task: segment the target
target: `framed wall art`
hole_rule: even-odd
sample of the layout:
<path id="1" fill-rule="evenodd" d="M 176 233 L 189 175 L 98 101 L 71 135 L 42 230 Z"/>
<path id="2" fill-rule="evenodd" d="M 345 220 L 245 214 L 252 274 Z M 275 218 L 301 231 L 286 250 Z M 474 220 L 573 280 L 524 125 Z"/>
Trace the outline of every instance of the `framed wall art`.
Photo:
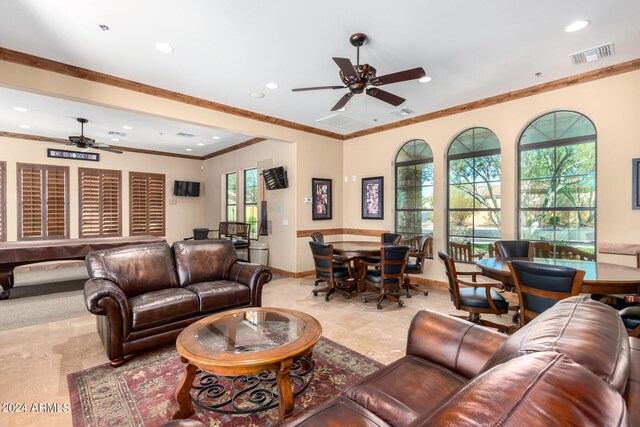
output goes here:
<path id="1" fill-rule="evenodd" d="M 640 210 L 640 158 L 632 159 L 632 175 L 633 179 L 632 184 L 633 193 L 632 198 L 632 209 L 636 210 Z"/>
<path id="2" fill-rule="evenodd" d="M 384 177 L 380 177 L 362 178 L 362 219 L 384 219 Z"/>
<path id="3" fill-rule="evenodd" d="M 325 220 L 332 219 L 332 179 L 312 178 L 312 220 Z"/>

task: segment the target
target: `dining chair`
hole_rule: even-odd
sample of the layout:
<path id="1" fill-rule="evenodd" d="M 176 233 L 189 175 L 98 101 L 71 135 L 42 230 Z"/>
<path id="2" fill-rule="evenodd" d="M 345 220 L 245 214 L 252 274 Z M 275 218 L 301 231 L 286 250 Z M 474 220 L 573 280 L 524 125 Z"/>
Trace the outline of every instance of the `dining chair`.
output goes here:
<path id="1" fill-rule="evenodd" d="M 428 290 L 424 285 L 411 283 L 409 275 L 423 274 L 425 261 L 428 251 L 432 244 L 433 239 L 431 235 L 422 236 L 418 251 L 409 251 L 409 258 L 405 270 L 404 286 L 406 290 L 406 294 L 407 298 L 411 298 L 410 290 L 413 289 L 419 291 L 423 291 L 424 296 L 428 296 Z"/>
<path id="2" fill-rule="evenodd" d="M 475 257 L 481 257 L 480 253 L 474 256 L 471 242 L 468 241 L 463 243 L 450 242 L 450 247 L 451 255 L 455 261 L 459 261 L 469 263 L 473 263 Z"/>
<path id="3" fill-rule="evenodd" d="M 639 338 L 640 336 L 640 305 L 637 303 L 640 303 L 640 295 L 627 295 L 624 299 L 626 304 L 634 304 L 627 307 L 619 311 L 621 317 L 629 335 L 629 336 Z"/>
<path id="4" fill-rule="evenodd" d="M 494 243 L 497 254 L 497 258 L 522 258 L 533 259 L 533 244 L 527 240 L 499 240 Z"/>
<path id="5" fill-rule="evenodd" d="M 319 292 L 326 292 L 325 299 L 327 302 L 331 295 L 337 290 L 344 293 L 346 299 L 350 299 L 350 295 L 355 289 L 355 285 L 353 273 L 350 263 L 336 263 L 334 259 L 333 248 L 333 244 L 310 241 L 309 243 L 312 253 L 314 262 L 316 278 L 314 285 L 315 286 L 322 282 L 326 282 L 328 286 L 320 289 L 314 288 L 313 295 L 317 296 Z"/>
<path id="6" fill-rule="evenodd" d="M 530 261 L 513 260 L 507 261 L 519 299 L 520 309 L 520 327 L 524 326 L 531 320 L 554 305 L 560 300 L 579 294 L 585 272 L 569 267 L 534 263 Z"/>
<path id="7" fill-rule="evenodd" d="M 472 322 L 481 325 L 497 329 L 502 332 L 508 332 L 508 326 L 495 323 L 481 318 L 481 314 L 494 314 L 499 316 L 503 314 L 507 314 L 510 308 L 509 303 L 501 294 L 492 288 L 503 289 L 504 285 L 500 282 L 490 280 L 477 271 L 461 272 L 457 271 L 454 258 L 449 255 L 445 252 L 439 251 L 438 256 L 444 262 L 446 275 L 448 279 L 450 296 L 456 309 L 468 312 L 468 316 L 455 316 Z M 471 276 L 471 281 L 461 279 L 459 276 Z M 483 278 L 482 282 L 477 282 L 478 276 Z"/>
<path id="8" fill-rule="evenodd" d="M 410 247 L 405 245 L 385 246 L 380 251 L 380 262 L 378 263 L 363 261 L 364 267 L 362 280 L 365 285 L 370 285 L 377 289 L 380 295 L 376 305 L 377 309 L 382 309 L 382 301 L 386 299 L 396 303 L 401 307 L 405 304 L 400 298 L 399 294 L 404 283 L 405 273 Z M 369 270 L 367 266 L 377 267 Z M 367 302 L 366 295 L 362 301 Z"/>
<path id="9" fill-rule="evenodd" d="M 341 264 L 346 264 L 351 262 L 353 258 L 351 258 L 341 255 L 334 254 L 333 256 L 334 262 Z M 315 232 L 310 235 L 311 238 L 314 242 L 325 243 L 323 233 L 319 232 Z"/>
<path id="10" fill-rule="evenodd" d="M 402 239 L 402 235 L 397 233 L 381 233 L 381 244 L 386 244 L 399 245 Z M 372 264 L 380 263 L 380 256 L 371 256 L 364 259 L 365 262 Z"/>
<path id="11" fill-rule="evenodd" d="M 320 232 L 313 232 L 310 236 L 313 241 L 315 242 L 324 243 L 324 235 Z"/>
<path id="12" fill-rule="evenodd" d="M 209 238 L 208 236 L 211 231 L 215 231 L 207 228 L 194 228 L 193 231 L 193 236 L 188 237 L 183 239 L 186 240 L 205 240 Z"/>

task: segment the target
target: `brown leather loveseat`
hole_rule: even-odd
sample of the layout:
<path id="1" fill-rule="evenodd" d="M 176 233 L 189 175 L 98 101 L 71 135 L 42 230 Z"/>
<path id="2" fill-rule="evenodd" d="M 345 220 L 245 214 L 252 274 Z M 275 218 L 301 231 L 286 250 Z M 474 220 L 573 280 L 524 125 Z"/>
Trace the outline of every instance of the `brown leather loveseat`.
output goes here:
<path id="1" fill-rule="evenodd" d="M 197 320 L 218 311 L 247 306 L 261 306 L 262 287 L 272 279 L 270 268 L 260 265 L 239 263 L 232 242 L 227 240 L 176 241 L 171 247 L 166 243 L 141 245 L 91 252 L 86 256 L 86 263 L 90 278 L 84 286 L 85 303 L 91 313 L 96 314 L 97 328 L 111 365 L 115 367 L 124 364 L 125 356 L 173 341 L 185 327 Z"/>
<path id="2" fill-rule="evenodd" d="M 427 311 L 418 312 L 410 326 L 406 356 L 346 389 L 342 394 L 291 422 L 291 426 L 527 426 L 533 425 L 620 426 L 637 424 L 640 410 L 638 379 L 640 375 L 640 353 L 637 339 L 628 337 L 618 313 L 609 307 L 586 296 L 578 296 L 561 301 L 510 337 L 454 317 Z"/>

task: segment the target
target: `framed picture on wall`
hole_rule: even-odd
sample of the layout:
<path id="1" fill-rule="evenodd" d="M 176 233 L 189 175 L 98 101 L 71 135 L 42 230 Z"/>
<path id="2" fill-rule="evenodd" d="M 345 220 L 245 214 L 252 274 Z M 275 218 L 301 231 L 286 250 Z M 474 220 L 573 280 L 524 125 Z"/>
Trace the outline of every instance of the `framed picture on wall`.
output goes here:
<path id="1" fill-rule="evenodd" d="M 362 219 L 384 219 L 384 205 L 383 201 L 384 197 L 384 177 L 380 176 L 381 177 L 362 178 Z"/>
<path id="2" fill-rule="evenodd" d="M 325 220 L 332 219 L 332 179 L 312 178 L 312 220 Z"/>
<path id="3" fill-rule="evenodd" d="M 632 185 L 633 192 L 632 199 L 632 209 L 636 210 L 640 209 L 640 158 L 632 159 L 632 168 L 633 166 L 632 173 L 633 178 Z"/>

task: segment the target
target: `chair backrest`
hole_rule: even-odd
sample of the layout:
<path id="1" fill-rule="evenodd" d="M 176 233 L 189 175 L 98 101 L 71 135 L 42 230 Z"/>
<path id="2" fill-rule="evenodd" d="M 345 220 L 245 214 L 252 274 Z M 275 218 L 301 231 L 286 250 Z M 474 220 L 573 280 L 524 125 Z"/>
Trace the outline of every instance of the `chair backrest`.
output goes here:
<path id="1" fill-rule="evenodd" d="M 534 263 L 529 261 L 514 260 L 507 262 L 519 297 L 521 311 L 520 322 L 523 327 L 526 323 L 554 305 L 559 301 L 568 297 L 578 295 L 585 273 L 584 271 L 568 267 Z"/>
<path id="2" fill-rule="evenodd" d="M 315 232 L 310 235 L 312 241 L 322 243 L 324 243 L 324 237 L 322 233 L 320 232 Z"/>
<path id="3" fill-rule="evenodd" d="M 193 231 L 193 239 L 196 240 L 204 240 L 208 238 L 208 235 L 210 231 L 210 229 L 206 228 L 194 228 Z"/>
<path id="4" fill-rule="evenodd" d="M 314 261 L 315 270 L 317 278 L 321 278 L 321 273 L 327 273 L 323 276 L 333 278 L 333 246 L 330 244 L 321 242 L 309 241 L 309 243 Z"/>
<path id="5" fill-rule="evenodd" d="M 439 258 L 444 262 L 446 275 L 447 275 L 449 286 L 450 297 L 457 309 L 459 309 L 460 305 L 460 301 L 459 286 L 456 280 L 457 276 L 455 264 L 453 257 L 449 256 L 446 252 L 440 251 L 438 253 Z"/>
<path id="6" fill-rule="evenodd" d="M 388 246 L 381 249 L 381 262 L 380 266 L 381 276 L 381 283 L 386 283 L 397 280 L 398 285 L 403 282 L 405 269 L 409 255 L 410 247 L 405 245 L 399 245 L 397 246 Z"/>
<path id="7" fill-rule="evenodd" d="M 542 241 L 533 242 L 533 258 L 553 258 L 554 256 L 553 251 L 553 247 L 550 243 Z"/>
<path id="8" fill-rule="evenodd" d="M 219 237 L 229 237 L 234 236 L 239 237 L 248 241 L 250 235 L 251 223 L 239 222 L 234 222 L 227 221 L 219 223 Z"/>
<path id="9" fill-rule="evenodd" d="M 451 256 L 454 260 L 459 261 L 466 262 L 470 263 L 473 262 L 472 249 L 471 242 L 469 241 L 464 243 L 460 243 L 450 242 L 450 250 Z"/>
<path id="10" fill-rule="evenodd" d="M 527 240 L 499 240 L 494 243 L 497 251 L 497 257 L 502 258 L 524 258 L 533 259 L 533 244 Z"/>
<path id="11" fill-rule="evenodd" d="M 494 243 L 489 243 L 488 248 L 488 257 L 490 258 L 494 258 L 498 256 L 496 247 Z"/>
<path id="12" fill-rule="evenodd" d="M 556 245 L 555 250 L 555 254 L 556 258 L 563 259 L 574 259 L 591 261 L 595 261 L 595 255 L 591 253 L 587 252 L 571 246 L 561 245 Z"/>
<path id="13" fill-rule="evenodd" d="M 400 243 L 402 237 L 401 234 L 395 233 L 383 233 L 381 236 L 381 243 L 385 244 L 396 244 L 396 245 Z"/>
<path id="14" fill-rule="evenodd" d="M 422 236 L 418 250 L 418 254 L 416 257 L 415 261 L 419 268 L 419 274 L 422 274 L 424 270 L 424 262 L 425 258 L 429 255 L 432 249 L 432 243 L 433 239 L 431 235 Z M 418 274 L 416 271 L 412 271 L 413 274 Z"/>

